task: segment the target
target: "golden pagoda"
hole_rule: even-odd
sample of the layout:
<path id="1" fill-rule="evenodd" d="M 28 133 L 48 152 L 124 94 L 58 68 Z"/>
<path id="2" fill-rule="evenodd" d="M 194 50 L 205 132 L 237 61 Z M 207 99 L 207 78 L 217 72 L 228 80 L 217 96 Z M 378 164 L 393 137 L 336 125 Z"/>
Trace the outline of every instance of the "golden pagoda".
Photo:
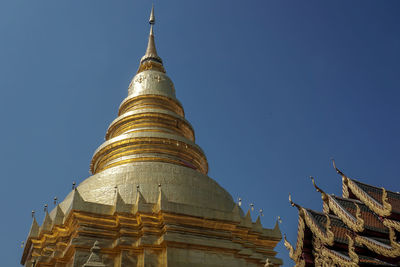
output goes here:
<path id="1" fill-rule="evenodd" d="M 337 168 L 334 162 L 335 171 L 342 177 L 342 197 L 327 193 L 316 185 L 314 178 L 311 178 L 314 187 L 321 195 L 323 207 L 323 212 L 308 209 L 293 202 L 289 195 L 289 200 L 292 206 L 297 208 L 299 212 L 297 239 L 295 248 L 285 239 L 285 245 L 289 251 L 290 256 L 297 267 L 314 266 L 345 266 L 349 267 L 364 266 L 400 266 L 400 193 L 388 191 L 384 188 L 369 185 L 347 176 Z"/>
<path id="2" fill-rule="evenodd" d="M 282 260 L 276 257 L 275 246 L 282 239 L 278 223 L 271 229 L 263 228 L 259 218 L 253 223 L 249 211 L 245 216 L 239 205 L 234 202 L 230 194 L 208 175 L 208 162 L 202 149 L 196 144 L 193 127 L 185 118 L 181 103 L 176 99 L 174 85 L 166 73 L 163 63 L 156 50 L 153 29 L 155 19 L 153 8 L 150 17 L 150 33 L 146 52 L 140 61 L 139 68 L 128 88 L 128 96 L 120 103 L 118 116 L 110 125 L 106 133 L 105 142 L 95 151 L 90 164 L 91 176 L 77 186 L 49 213 L 46 209 L 43 223 L 40 227 L 34 216 L 31 228 L 26 241 L 21 262 L 25 266 L 170 266 L 282 266 Z"/>

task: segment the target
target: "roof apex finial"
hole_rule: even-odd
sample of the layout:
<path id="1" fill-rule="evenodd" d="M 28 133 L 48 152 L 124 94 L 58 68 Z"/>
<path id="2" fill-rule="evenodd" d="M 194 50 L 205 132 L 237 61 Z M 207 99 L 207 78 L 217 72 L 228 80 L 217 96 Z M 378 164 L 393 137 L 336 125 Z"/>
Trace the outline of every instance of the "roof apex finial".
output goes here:
<path id="1" fill-rule="evenodd" d="M 149 19 L 150 29 L 148 43 L 145 55 L 142 58 L 140 62 L 140 66 L 138 72 L 138 73 L 144 70 L 151 69 L 156 69 L 162 72 L 166 72 L 162 66 L 162 59 L 158 56 L 155 45 L 153 29 L 153 25 L 155 24 L 154 5 L 152 5 L 152 7 Z"/>
<path id="2" fill-rule="evenodd" d="M 154 25 L 155 23 L 154 8 L 154 4 L 152 4 L 152 7 L 149 19 L 149 24 Z"/>

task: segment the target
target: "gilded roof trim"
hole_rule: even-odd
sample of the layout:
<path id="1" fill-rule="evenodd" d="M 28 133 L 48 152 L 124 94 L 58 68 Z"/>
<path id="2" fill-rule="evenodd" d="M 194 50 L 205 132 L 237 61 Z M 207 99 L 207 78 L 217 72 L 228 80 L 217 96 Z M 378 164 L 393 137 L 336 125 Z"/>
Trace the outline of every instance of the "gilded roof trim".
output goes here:
<path id="1" fill-rule="evenodd" d="M 291 198 L 291 195 L 289 195 L 289 201 L 292 206 L 295 207 L 299 210 L 299 216 L 303 216 L 304 220 L 309 228 L 313 233 L 315 235 L 323 242 L 329 245 L 333 245 L 334 241 L 334 234 L 331 230 L 331 225 L 330 227 L 331 222 L 329 216 L 330 215 L 325 214 L 327 220 L 325 226 L 326 230 L 324 231 L 315 220 L 313 216 L 308 212 L 308 210 L 293 202 Z"/>
<path id="2" fill-rule="evenodd" d="M 348 249 L 349 257 L 343 254 L 333 250 L 327 248 L 322 244 L 320 239 L 316 238 L 313 239 L 313 246 L 314 248 L 313 253 L 315 262 L 315 266 L 336 266 L 353 267 L 358 266 L 359 260 L 358 256 L 355 252 L 354 242 L 351 237 L 347 234 L 348 242 Z"/>
<path id="3" fill-rule="evenodd" d="M 383 219 L 383 223 L 386 227 L 390 228 L 394 228 L 395 229 L 399 232 L 400 232 L 400 222 L 395 221 L 390 219 L 384 218 Z"/>
<path id="4" fill-rule="evenodd" d="M 329 195 L 328 197 L 329 201 L 329 208 L 351 229 L 354 231 L 358 232 L 362 232 L 364 229 L 364 221 L 361 216 L 361 214 L 360 207 L 355 202 L 354 204 L 356 207 L 356 217 L 355 217 L 337 202 L 333 197 Z"/>
<path id="5" fill-rule="evenodd" d="M 328 213 L 330 209 L 336 215 L 348 226 L 348 227 L 354 231 L 358 232 L 362 232 L 364 229 L 364 221 L 361 217 L 360 207 L 355 203 L 354 204 L 356 207 L 356 218 L 349 212 L 332 196 L 327 194 L 321 189 L 317 186 L 313 177 L 311 177 L 312 182 L 317 191 L 321 193 L 321 197 L 324 202 L 324 213 Z M 327 206 L 329 210 L 325 210 Z"/>
<path id="6" fill-rule="evenodd" d="M 302 208 L 304 215 L 305 221 L 307 225 L 313 233 L 315 235 L 325 244 L 329 245 L 333 245 L 334 243 L 334 234 L 331 230 L 331 223 L 329 215 L 325 214 L 327 220 L 326 225 L 326 231 L 323 230 L 315 220 L 313 216 L 309 213 L 309 211 L 304 208 Z"/>
<path id="7" fill-rule="evenodd" d="M 304 266 L 305 263 L 301 256 L 303 250 L 304 240 L 305 222 L 301 215 L 299 213 L 298 226 L 297 237 L 296 248 L 294 249 L 290 242 L 286 240 L 286 235 L 284 235 L 284 244 L 288 251 L 289 249 L 289 256 L 292 260 L 296 262 L 296 266 Z"/>
<path id="8" fill-rule="evenodd" d="M 400 232 L 400 223 L 396 221 L 388 219 L 384 218 L 386 219 L 383 219 L 383 223 L 389 230 L 389 237 L 392 247 L 394 247 L 398 249 L 400 249 L 400 244 L 397 240 L 395 231 Z"/>
<path id="9" fill-rule="evenodd" d="M 382 201 L 383 205 L 379 203 L 361 188 L 351 179 L 346 176 L 343 176 L 343 180 L 346 180 L 347 184 L 347 185 L 354 195 L 362 201 L 369 208 L 374 212 L 379 215 L 385 217 L 390 215 L 391 213 L 392 208 L 390 203 L 388 202 L 386 189 L 382 188 Z"/>
<path id="10" fill-rule="evenodd" d="M 396 247 L 390 246 L 373 239 L 363 236 L 356 236 L 355 240 L 356 240 L 357 244 L 366 246 L 368 249 L 378 254 L 388 257 L 392 258 L 399 257 L 400 255 L 400 247 Z"/>
<path id="11" fill-rule="evenodd" d="M 353 180 L 348 177 L 341 171 L 337 168 L 334 159 L 333 161 L 333 166 L 338 174 L 342 176 L 342 181 L 343 197 L 349 197 L 349 193 L 348 189 L 350 189 L 355 196 L 359 199 L 369 208 L 374 212 L 379 215 L 385 217 L 390 215 L 392 211 L 392 206 L 388 201 L 386 189 L 382 187 L 382 204 L 379 203 L 366 192 L 356 184 Z"/>

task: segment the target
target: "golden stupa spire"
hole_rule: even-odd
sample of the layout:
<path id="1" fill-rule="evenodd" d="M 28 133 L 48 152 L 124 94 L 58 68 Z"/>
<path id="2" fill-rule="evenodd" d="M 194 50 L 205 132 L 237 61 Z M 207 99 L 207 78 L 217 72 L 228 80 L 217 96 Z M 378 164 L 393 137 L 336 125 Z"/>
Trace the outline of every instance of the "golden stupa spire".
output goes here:
<path id="1" fill-rule="evenodd" d="M 140 61 L 139 69 L 129 86 L 127 98 L 120 105 L 118 116 L 110 125 L 107 131 L 104 143 L 95 151 L 91 163 L 91 172 L 95 174 L 104 170 L 122 165 L 155 162 L 161 162 L 179 165 L 194 169 L 204 174 L 208 173 L 208 163 L 203 151 L 195 144 L 194 131 L 191 125 L 184 117 L 184 112 L 182 106 L 175 96 L 175 89 L 172 81 L 165 73 L 162 61 L 158 55 L 155 47 L 153 27 L 155 23 L 154 8 L 153 6 L 149 18 L 150 32 L 146 52 Z"/>
<path id="2" fill-rule="evenodd" d="M 154 36 L 154 32 L 153 28 L 155 23 L 154 6 L 153 4 L 151 11 L 149 19 L 150 29 L 150 31 L 148 39 L 148 43 L 145 55 L 142 58 L 140 62 L 140 66 L 138 72 L 138 73 L 144 70 L 152 69 L 156 69 L 160 71 L 165 72 L 164 68 L 163 67 L 162 59 L 158 56 L 155 44 Z"/>

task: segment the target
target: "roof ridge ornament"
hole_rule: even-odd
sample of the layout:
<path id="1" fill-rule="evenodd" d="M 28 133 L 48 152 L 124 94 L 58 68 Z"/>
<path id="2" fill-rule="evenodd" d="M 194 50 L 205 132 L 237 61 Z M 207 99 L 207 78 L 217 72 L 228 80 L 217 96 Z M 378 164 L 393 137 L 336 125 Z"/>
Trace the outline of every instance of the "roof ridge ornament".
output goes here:
<path id="1" fill-rule="evenodd" d="M 294 207 L 295 207 L 300 211 L 302 207 L 294 202 L 292 200 L 291 194 L 288 195 L 289 202 L 293 208 Z"/>
<path id="2" fill-rule="evenodd" d="M 321 188 L 317 186 L 315 180 L 313 176 L 310 176 L 310 178 L 314 187 L 315 187 L 316 191 L 320 193 L 321 194 L 321 198 L 323 202 L 323 212 L 325 213 L 329 213 L 330 207 L 330 196 L 324 192 Z"/>
<path id="3" fill-rule="evenodd" d="M 335 160 L 332 158 L 331 158 L 333 166 L 337 173 L 341 175 L 342 176 L 346 177 L 347 179 L 347 176 L 340 170 L 336 167 Z"/>
<path id="4" fill-rule="evenodd" d="M 331 222 L 330 218 L 328 214 L 324 214 L 326 219 L 325 225 L 325 229 L 321 228 L 319 224 L 316 221 L 313 215 L 311 215 L 309 211 L 292 201 L 291 196 L 289 193 L 289 201 L 292 206 L 297 208 L 299 211 L 299 221 L 300 223 L 300 218 L 305 221 L 305 222 L 312 232 L 318 236 L 318 237 L 324 244 L 333 245 L 334 239 L 334 234 L 331 229 Z"/>
<path id="5" fill-rule="evenodd" d="M 327 201 L 328 200 L 328 196 L 321 188 L 317 186 L 315 180 L 313 176 L 310 176 L 310 178 L 314 187 L 315 187 L 316 191 L 320 193 L 321 195 L 321 197 L 323 201 Z"/>
<path id="6" fill-rule="evenodd" d="M 314 186 L 319 193 L 321 193 L 321 197 L 323 201 L 323 210 L 325 214 L 329 214 L 329 211 L 332 211 L 336 215 L 349 227 L 353 230 L 361 233 L 364 229 L 364 220 L 362 219 L 360 207 L 355 202 L 354 204 L 356 208 L 355 215 L 351 214 L 349 211 L 344 208 L 331 196 L 327 194 L 320 188 L 316 184 L 314 178 L 310 176 L 311 179 Z"/>

